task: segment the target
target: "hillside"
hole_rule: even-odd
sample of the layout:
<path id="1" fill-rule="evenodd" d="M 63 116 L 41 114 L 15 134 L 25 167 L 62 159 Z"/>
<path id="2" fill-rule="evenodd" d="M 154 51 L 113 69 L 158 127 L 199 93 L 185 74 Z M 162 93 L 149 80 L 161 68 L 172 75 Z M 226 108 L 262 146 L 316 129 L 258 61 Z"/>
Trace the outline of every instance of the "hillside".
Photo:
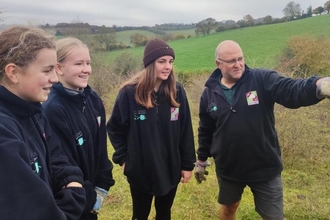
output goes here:
<path id="1" fill-rule="evenodd" d="M 130 45 L 130 36 L 135 35 L 133 34 L 139 33 L 149 38 L 156 37 L 156 34 L 153 33 L 149 31 L 139 30 L 130 30 L 126 31 L 122 31 L 116 32 L 116 37 L 118 42 L 121 42 L 126 45 Z M 186 37 L 189 35 L 194 36 L 195 34 L 195 29 L 186 29 L 184 30 L 183 30 L 163 31 L 166 32 L 166 33 L 175 35 L 182 34 Z"/>
<path id="2" fill-rule="evenodd" d="M 213 70 L 215 66 L 214 61 L 214 52 L 218 43 L 226 39 L 236 40 L 241 46 L 245 55 L 247 64 L 252 67 L 265 67 L 269 68 L 274 67 L 277 61 L 277 56 L 284 50 L 287 40 L 295 36 L 304 35 L 321 35 L 330 36 L 330 25 L 328 25 L 330 20 L 330 15 L 328 14 L 300 20 L 275 24 L 250 27 L 211 34 L 212 35 L 194 37 L 187 39 L 170 42 L 168 43 L 174 48 L 176 55 L 175 66 L 176 70 L 191 72 L 209 71 Z M 106 53 L 106 62 L 112 62 L 122 51 L 112 51 Z M 125 50 L 136 56 L 142 57 L 143 47 L 131 48 Z"/>

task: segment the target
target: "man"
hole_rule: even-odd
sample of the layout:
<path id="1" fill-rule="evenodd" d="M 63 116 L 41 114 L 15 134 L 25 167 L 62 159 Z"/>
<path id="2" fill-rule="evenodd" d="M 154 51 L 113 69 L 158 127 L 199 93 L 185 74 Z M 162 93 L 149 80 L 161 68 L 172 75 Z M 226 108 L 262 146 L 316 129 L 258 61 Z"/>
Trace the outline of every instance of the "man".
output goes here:
<path id="1" fill-rule="evenodd" d="M 294 79 L 281 76 L 276 71 L 261 69 L 250 69 L 245 63 L 241 47 L 234 41 L 227 40 L 220 43 L 216 49 L 216 61 L 217 68 L 207 81 L 200 102 L 200 110 L 199 114 L 200 120 L 198 132 L 199 146 L 197 151 L 198 157 L 195 169 L 195 177 L 199 183 L 205 180 L 205 169 L 209 164 L 206 158 L 213 157 L 215 161 L 216 171 L 219 186 L 220 220 L 233 220 L 240 202 L 244 187 L 249 186 L 254 196 L 255 209 L 263 219 L 272 220 L 283 220 L 283 194 L 281 172 L 283 168 L 280 149 L 275 128 L 274 109 L 274 104 L 277 103 L 289 108 L 297 108 L 312 105 L 330 96 L 330 78 L 311 77 L 307 79 Z"/>

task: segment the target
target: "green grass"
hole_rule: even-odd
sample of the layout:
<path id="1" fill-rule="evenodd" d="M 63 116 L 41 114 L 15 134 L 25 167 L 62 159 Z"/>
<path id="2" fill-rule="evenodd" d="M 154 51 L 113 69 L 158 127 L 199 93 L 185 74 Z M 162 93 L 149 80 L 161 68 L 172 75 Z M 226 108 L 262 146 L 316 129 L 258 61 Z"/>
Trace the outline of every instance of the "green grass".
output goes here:
<path id="1" fill-rule="evenodd" d="M 156 36 L 155 34 L 149 31 L 141 30 L 127 30 L 129 31 L 124 31 L 116 32 L 116 38 L 118 42 L 121 42 L 126 45 L 131 45 L 130 41 L 130 37 L 133 35 L 137 33 L 141 34 L 147 37 L 147 38 L 151 38 Z"/>
<path id="2" fill-rule="evenodd" d="M 156 37 L 156 34 L 153 33 L 149 31 L 143 30 L 127 30 L 129 31 L 124 31 L 116 32 L 116 38 L 118 42 L 121 42 L 126 45 L 131 45 L 130 41 L 130 37 L 135 34 L 138 33 L 139 33 L 147 37 L 147 38 L 151 38 Z M 165 31 L 166 33 L 175 35 L 182 34 L 187 37 L 189 35 L 194 36 L 195 34 L 194 29 L 187 29 L 185 30 L 179 30 Z"/>
<path id="3" fill-rule="evenodd" d="M 210 71 L 215 68 L 214 57 L 215 49 L 219 42 L 228 39 L 237 41 L 241 46 L 245 55 L 247 64 L 252 67 L 262 67 L 273 68 L 277 63 L 277 58 L 281 53 L 285 47 L 288 40 L 294 36 L 309 35 L 321 35 L 330 36 L 330 15 L 328 15 L 317 16 L 290 22 L 268 25 L 257 26 L 211 34 L 206 36 L 201 36 L 170 42 L 169 43 L 174 49 L 176 54 L 175 67 L 177 71 L 193 72 Z M 122 51 L 112 51 L 104 54 L 106 61 L 111 63 Z M 139 57 L 142 57 L 144 47 L 139 47 L 126 50 Z"/>

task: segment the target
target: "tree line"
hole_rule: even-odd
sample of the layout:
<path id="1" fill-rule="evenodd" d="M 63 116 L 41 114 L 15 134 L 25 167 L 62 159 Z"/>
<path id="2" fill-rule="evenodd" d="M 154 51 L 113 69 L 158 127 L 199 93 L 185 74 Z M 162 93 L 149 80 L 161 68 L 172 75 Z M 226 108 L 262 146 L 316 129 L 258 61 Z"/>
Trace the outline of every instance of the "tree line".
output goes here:
<path id="1" fill-rule="evenodd" d="M 249 14 L 246 15 L 241 19 L 236 22 L 233 20 L 217 21 L 213 18 L 208 18 L 201 21 L 196 24 L 195 35 L 207 35 L 213 32 L 220 32 L 232 29 L 242 28 L 251 26 L 272 24 L 284 22 L 311 17 L 314 15 L 320 15 L 324 13 L 329 13 L 330 9 L 330 1 L 325 2 L 324 7 L 320 6 L 316 8 L 312 9 L 312 6 L 309 6 L 306 11 L 302 10 L 300 4 L 293 1 L 290 1 L 283 10 L 284 17 L 280 18 L 273 18 L 270 14 L 262 18 L 255 19 Z"/>

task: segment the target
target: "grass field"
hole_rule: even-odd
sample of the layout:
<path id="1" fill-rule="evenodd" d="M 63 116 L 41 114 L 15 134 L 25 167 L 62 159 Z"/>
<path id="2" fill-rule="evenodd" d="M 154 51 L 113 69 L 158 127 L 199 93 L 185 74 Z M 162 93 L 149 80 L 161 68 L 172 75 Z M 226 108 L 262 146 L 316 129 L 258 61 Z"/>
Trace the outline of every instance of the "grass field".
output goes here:
<path id="1" fill-rule="evenodd" d="M 116 32 L 116 38 L 118 42 L 121 42 L 126 45 L 131 45 L 130 41 L 130 37 L 135 34 L 138 33 L 139 33 L 147 37 L 147 38 L 151 38 L 156 37 L 156 34 L 153 33 L 149 31 L 139 30 L 127 30 L 129 31 L 124 31 Z M 195 34 L 194 29 L 188 29 L 186 30 L 180 30 L 166 31 L 166 33 L 175 35 L 182 34 L 187 37 L 189 35 L 194 36 Z"/>
<path id="2" fill-rule="evenodd" d="M 277 62 L 277 57 L 284 49 L 288 40 L 294 36 L 309 35 L 319 35 L 330 36 L 330 15 L 315 16 L 311 18 L 276 24 L 251 27 L 240 29 L 226 31 L 205 36 L 201 36 L 170 42 L 169 43 L 174 49 L 176 54 L 175 67 L 176 70 L 190 72 L 210 71 L 215 68 L 214 57 L 215 48 L 221 40 L 229 39 L 237 41 L 241 46 L 245 55 L 247 64 L 252 67 L 265 67 L 269 68 L 274 67 Z M 105 60 L 110 63 L 123 51 L 112 51 L 104 54 Z M 142 57 L 144 47 L 139 47 L 137 48 L 131 48 L 126 50 L 135 56 Z M 124 34 L 122 31 L 117 37 Z M 132 35 L 131 31 L 128 35 Z"/>

